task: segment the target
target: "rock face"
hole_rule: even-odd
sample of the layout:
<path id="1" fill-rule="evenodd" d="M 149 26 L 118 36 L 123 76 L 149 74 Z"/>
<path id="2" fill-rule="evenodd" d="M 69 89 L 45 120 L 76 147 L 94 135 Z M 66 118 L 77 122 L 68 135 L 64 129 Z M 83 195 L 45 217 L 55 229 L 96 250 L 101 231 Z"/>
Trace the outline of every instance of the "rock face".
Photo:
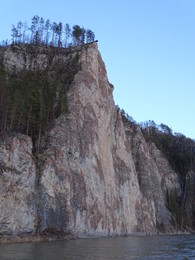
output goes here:
<path id="1" fill-rule="evenodd" d="M 156 234 L 160 232 L 165 233 L 177 231 L 177 227 L 173 223 L 173 216 L 167 205 L 167 193 L 180 196 L 181 190 L 178 176 L 160 150 L 152 143 L 146 142 L 139 126 L 129 124 L 122 119 L 121 112 L 115 108 L 112 93 L 114 88 L 108 81 L 105 67 L 95 42 L 82 49 L 80 58 L 81 70 L 76 74 L 68 95 L 68 101 L 69 113 L 60 115 L 41 139 L 40 151 L 35 160 L 32 153 L 32 145 L 30 137 L 17 134 L 8 137 L 4 135 L 0 144 L 0 234 L 13 236 L 25 233 L 60 233 L 64 234 L 69 233 L 78 237 L 113 235 L 124 235 L 138 233 Z M 14 65 L 18 70 L 36 68 L 34 60 L 23 57 L 18 53 L 12 54 L 10 48 L 4 55 L 5 68 L 10 72 Z M 190 172 L 188 176 L 189 196 L 189 209 L 192 213 L 194 200 L 192 199 L 194 183 L 194 172 Z M 45 69 L 49 64 L 46 56 L 42 57 L 36 56 L 36 63 L 39 68 Z M 189 229 L 192 228 L 191 220 L 189 220 Z"/>
<path id="2" fill-rule="evenodd" d="M 35 226 L 35 220 L 36 216 L 35 211 L 34 197 L 35 193 L 35 186 L 36 170 L 34 161 L 32 155 L 32 145 L 31 138 L 27 136 L 19 135 L 15 135 L 0 141 L 0 211 L 0 235 L 15 235 L 23 233 L 30 233 L 34 232 Z"/>

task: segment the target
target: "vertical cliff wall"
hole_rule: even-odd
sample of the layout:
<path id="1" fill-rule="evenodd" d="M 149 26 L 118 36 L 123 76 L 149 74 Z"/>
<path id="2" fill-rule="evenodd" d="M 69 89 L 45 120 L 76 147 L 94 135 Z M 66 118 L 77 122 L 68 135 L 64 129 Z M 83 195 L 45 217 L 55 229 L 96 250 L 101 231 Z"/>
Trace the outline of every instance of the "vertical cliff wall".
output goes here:
<path id="1" fill-rule="evenodd" d="M 83 51 L 81 58 L 82 64 L 82 69 L 75 77 L 74 82 L 68 94 L 69 112 L 68 116 L 62 116 L 56 121 L 55 125 L 47 135 L 46 147 L 43 147 L 44 152 L 42 156 L 46 159 L 42 167 L 40 180 L 43 205 L 40 207 L 41 229 L 45 229 L 46 227 L 53 228 L 56 224 L 55 217 L 62 218 L 61 209 L 64 206 L 63 221 L 57 221 L 58 228 L 65 228 L 77 233 L 96 234 L 122 234 L 134 232 L 137 226 L 136 205 L 139 200 L 140 194 L 129 142 L 126 137 L 120 114 L 116 111 L 112 96 L 113 87 L 109 84 L 106 73 L 105 66 L 97 49 L 96 43 Z M 51 210 L 54 214 L 53 217 L 49 218 Z"/>
<path id="2" fill-rule="evenodd" d="M 35 165 L 32 154 L 32 143 L 30 137 L 18 134 L 7 137 L 1 135 L 0 148 L 0 236 L 15 236 L 22 233 L 30 234 L 34 232 L 35 228 L 36 211 L 35 202 L 34 195 L 35 197 L 35 186 L 36 170 Z"/>
<path id="3" fill-rule="evenodd" d="M 94 43 L 79 49 L 79 61 L 81 68 L 76 74 L 67 93 L 68 113 L 63 113 L 48 127 L 39 144 L 39 152 L 33 157 L 32 150 L 32 143 L 30 137 L 21 134 L 3 135 L 0 144 L 0 192 L 1 196 L 0 207 L 0 235 L 15 235 L 24 233 L 71 234 L 78 237 L 112 235 L 125 235 L 135 233 L 155 234 L 161 232 L 173 232 L 179 229 L 174 223 L 172 214 L 168 207 L 167 200 L 167 194 L 172 194 L 176 197 L 181 194 L 180 184 L 178 176 L 160 150 L 152 143 L 146 141 L 139 127 L 124 121 L 119 110 L 115 108 L 112 93 L 114 88 L 108 81 L 106 70 L 96 43 Z M 21 56 L 9 49 L 4 54 L 4 66 L 10 74 L 14 65 L 18 70 L 32 68 L 32 60 Z M 35 65 L 47 70 L 52 65 L 45 55 L 44 61 L 37 56 Z M 191 172 L 188 185 L 194 186 L 191 181 L 195 172 Z M 60 59 L 68 60 L 61 54 Z M 59 59 L 58 54 L 53 60 Z"/>

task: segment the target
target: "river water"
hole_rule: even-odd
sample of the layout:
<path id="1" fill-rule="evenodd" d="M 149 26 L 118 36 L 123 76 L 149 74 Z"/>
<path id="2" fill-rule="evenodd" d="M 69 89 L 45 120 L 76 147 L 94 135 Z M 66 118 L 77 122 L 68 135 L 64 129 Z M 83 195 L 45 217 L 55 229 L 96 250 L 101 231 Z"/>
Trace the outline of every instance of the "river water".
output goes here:
<path id="1" fill-rule="evenodd" d="M 179 236 L 137 236 L 113 238 L 84 239 L 67 241 L 24 243 L 0 245 L 0 260 L 50 260 L 58 260 L 62 259 L 71 260 L 87 259 L 91 260 L 96 259 L 104 260 L 115 259 L 171 259 L 175 260 L 182 259 L 195 259 L 195 235 L 183 235 Z"/>

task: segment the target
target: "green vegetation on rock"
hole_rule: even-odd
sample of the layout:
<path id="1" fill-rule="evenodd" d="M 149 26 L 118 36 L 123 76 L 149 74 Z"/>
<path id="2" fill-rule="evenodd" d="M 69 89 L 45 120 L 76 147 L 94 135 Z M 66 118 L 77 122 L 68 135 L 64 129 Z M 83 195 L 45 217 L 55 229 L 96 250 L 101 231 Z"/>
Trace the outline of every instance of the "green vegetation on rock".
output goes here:
<path id="1" fill-rule="evenodd" d="M 18 72 L 16 67 L 12 68 L 12 72 L 7 72 L 2 61 L 0 65 L 0 131 L 7 132 L 17 132 L 29 135 L 32 139 L 35 145 L 36 141 L 39 148 L 40 138 L 54 119 L 58 117 L 63 113 L 68 113 L 68 107 L 67 94 L 75 75 L 79 70 L 81 65 L 79 60 L 80 56 L 80 53 L 78 49 L 72 50 L 63 49 L 56 52 L 56 47 L 47 48 L 43 47 L 38 48 L 33 45 L 31 46 L 22 46 L 18 48 L 12 47 L 12 51 L 33 57 L 38 61 L 37 55 L 42 52 L 47 55 L 48 63 L 47 68 L 23 69 Z"/>

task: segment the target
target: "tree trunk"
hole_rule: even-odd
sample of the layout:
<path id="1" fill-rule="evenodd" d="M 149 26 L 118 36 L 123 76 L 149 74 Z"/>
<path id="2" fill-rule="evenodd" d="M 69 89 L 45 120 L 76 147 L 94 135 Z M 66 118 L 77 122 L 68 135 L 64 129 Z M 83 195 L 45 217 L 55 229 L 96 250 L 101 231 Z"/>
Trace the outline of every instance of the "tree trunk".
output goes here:
<path id="1" fill-rule="evenodd" d="M 30 110 L 28 114 L 27 127 L 26 133 L 28 136 L 29 130 L 29 126 L 32 112 L 32 103 L 31 101 Z"/>

